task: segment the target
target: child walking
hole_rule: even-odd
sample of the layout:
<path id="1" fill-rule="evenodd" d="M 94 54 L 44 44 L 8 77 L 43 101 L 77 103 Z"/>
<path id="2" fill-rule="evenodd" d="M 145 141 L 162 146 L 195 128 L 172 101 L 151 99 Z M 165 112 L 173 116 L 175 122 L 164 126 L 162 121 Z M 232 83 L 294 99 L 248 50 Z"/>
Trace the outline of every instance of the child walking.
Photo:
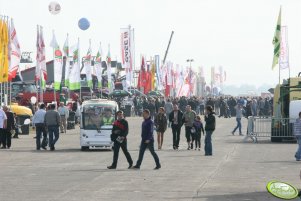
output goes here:
<path id="1" fill-rule="evenodd" d="M 195 131 L 195 150 L 199 149 L 198 150 L 200 151 L 201 145 L 201 134 L 202 132 L 204 136 L 204 129 L 202 121 L 200 116 L 198 115 L 195 120 L 193 124 L 193 127 Z"/>

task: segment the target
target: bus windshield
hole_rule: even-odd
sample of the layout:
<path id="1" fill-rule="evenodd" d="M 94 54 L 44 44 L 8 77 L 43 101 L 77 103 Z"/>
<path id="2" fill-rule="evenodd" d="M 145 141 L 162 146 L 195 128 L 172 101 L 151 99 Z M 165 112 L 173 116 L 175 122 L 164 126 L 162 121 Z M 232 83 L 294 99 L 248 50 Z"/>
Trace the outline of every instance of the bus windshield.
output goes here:
<path id="1" fill-rule="evenodd" d="M 88 130 L 97 130 L 104 129 L 108 130 L 112 129 L 113 126 L 112 126 L 115 120 L 115 107 L 108 105 L 88 105 L 83 107 L 82 117 L 83 125 L 83 129 Z"/>

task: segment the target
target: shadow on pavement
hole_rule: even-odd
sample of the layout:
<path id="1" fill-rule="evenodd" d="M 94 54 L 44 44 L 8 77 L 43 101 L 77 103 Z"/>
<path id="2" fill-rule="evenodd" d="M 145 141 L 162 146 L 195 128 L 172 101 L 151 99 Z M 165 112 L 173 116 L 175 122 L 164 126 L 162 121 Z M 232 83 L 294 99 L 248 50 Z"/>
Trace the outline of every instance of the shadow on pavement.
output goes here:
<path id="1" fill-rule="evenodd" d="M 215 201 L 278 201 L 283 200 L 278 198 L 272 196 L 272 195 L 267 192 L 253 192 L 251 193 L 232 194 L 228 195 L 215 195 L 203 196 L 200 195 L 194 198 L 193 200 L 198 201 L 198 200 Z M 300 200 L 300 198 L 295 198 L 297 199 L 292 199 L 295 200 Z M 216 193 L 218 194 L 218 192 Z"/>

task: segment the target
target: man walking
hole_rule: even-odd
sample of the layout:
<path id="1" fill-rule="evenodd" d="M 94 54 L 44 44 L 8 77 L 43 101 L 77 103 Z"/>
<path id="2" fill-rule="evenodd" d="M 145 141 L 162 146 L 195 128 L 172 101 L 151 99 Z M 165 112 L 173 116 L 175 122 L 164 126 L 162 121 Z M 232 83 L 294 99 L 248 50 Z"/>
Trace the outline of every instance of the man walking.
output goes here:
<path id="1" fill-rule="evenodd" d="M 169 117 L 170 114 L 173 110 L 173 106 L 170 100 L 171 99 L 167 99 L 167 101 L 164 106 L 165 112 L 166 112 L 166 116 Z M 168 122 L 168 127 L 172 126 L 171 125 L 171 121 Z"/>
<path id="2" fill-rule="evenodd" d="M 5 135 L 5 130 L 7 127 L 7 117 L 4 111 L 2 110 L 4 109 L 0 109 L 0 138 L 2 145 L 1 149 L 6 149 L 6 144 L 4 147 L 3 137 L 4 139 L 3 135 Z"/>
<path id="3" fill-rule="evenodd" d="M 128 123 L 124 118 L 123 112 L 122 111 L 118 111 L 117 114 L 117 120 L 113 123 L 113 127 L 111 136 L 111 140 L 114 142 L 113 151 L 114 149 L 113 161 L 112 165 L 107 167 L 109 169 L 116 169 L 118 160 L 119 152 L 120 148 L 121 148 L 126 157 L 129 164 L 129 170 L 132 166 L 133 165 L 133 161 L 129 152 L 128 153 L 127 144 L 127 137 L 129 129 L 128 127 Z"/>
<path id="4" fill-rule="evenodd" d="M 239 130 L 239 135 L 243 135 L 241 129 L 242 128 L 241 121 L 243 114 L 243 108 L 241 104 L 239 104 L 235 106 L 236 112 L 236 119 L 237 125 L 232 132 L 232 134 L 233 136 L 238 128 Z"/>
<path id="5" fill-rule="evenodd" d="M 47 134 L 45 124 L 45 115 L 46 113 L 45 108 L 45 104 L 41 104 L 39 110 L 34 114 L 32 122 L 36 129 L 36 150 L 40 150 L 40 148 L 44 149 L 44 150 L 48 149 L 46 148 L 47 144 Z M 42 146 L 41 143 L 41 135 L 43 135 Z"/>
<path id="6" fill-rule="evenodd" d="M 69 116 L 69 110 L 65 107 L 63 102 L 60 102 L 60 105 L 58 109 L 58 112 L 60 116 L 60 129 L 61 133 L 66 133 L 67 127 L 67 120 Z"/>
<path id="7" fill-rule="evenodd" d="M 183 114 L 179 109 L 178 105 L 176 104 L 174 104 L 173 107 L 173 111 L 170 113 L 169 118 L 169 122 L 171 122 L 171 125 L 173 137 L 173 148 L 174 150 L 178 150 L 179 148 L 180 137 L 181 129 L 183 123 L 182 122 Z"/>
<path id="8" fill-rule="evenodd" d="M 139 152 L 139 156 L 136 165 L 132 168 L 136 169 L 140 169 L 140 168 L 143 158 L 145 151 L 147 148 L 149 149 L 155 161 L 156 165 L 157 166 L 153 169 L 157 170 L 161 168 L 160 162 L 158 156 L 155 152 L 154 147 L 154 138 L 153 133 L 154 127 L 154 123 L 151 118 L 150 111 L 147 109 L 143 111 L 143 115 L 144 121 L 142 124 L 142 131 L 141 135 L 142 139 Z"/>
<path id="9" fill-rule="evenodd" d="M 193 143 L 192 143 L 194 140 L 194 134 L 191 133 L 191 130 L 193 126 L 194 121 L 196 117 L 196 113 L 192 110 L 190 105 L 187 105 L 186 107 L 186 111 L 183 116 L 183 121 L 185 125 L 185 133 L 187 141 L 188 146 L 187 150 L 193 149 Z"/>
<path id="10" fill-rule="evenodd" d="M 14 122 L 15 124 L 14 119 L 14 117 L 12 112 L 10 112 L 8 107 L 7 106 L 3 106 L 3 111 L 5 112 L 7 119 L 7 124 L 5 130 L 4 128 L 4 132 L 2 136 L 2 143 L 4 148 L 10 149 L 11 145 L 11 131 L 14 130 L 15 127 Z"/>
<path id="11" fill-rule="evenodd" d="M 55 104 L 53 104 L 50 106 L 50 110 L 47 111 L 45 115 L 45 122 L 48 129 L 49 137 L 49 142 L 50 150 L 53 151 L 55 150 L 55 146 L 54 146 L 57 141 L 58 141 L 59 137 L 60 116 L 56 110 L 55 112 Z"/>
<path id="12" fill-rule="evenodd" d="M 213 109 L 210 105 L 206 107 L 205 116 L 205 123 L 206 121 L 205 130 L 205 134 L 206 132 L 205 139 L 205 156 L 212 156 L 212 135 L 214 131 L 216 126 L 216 122 L 213 110 Z"/>

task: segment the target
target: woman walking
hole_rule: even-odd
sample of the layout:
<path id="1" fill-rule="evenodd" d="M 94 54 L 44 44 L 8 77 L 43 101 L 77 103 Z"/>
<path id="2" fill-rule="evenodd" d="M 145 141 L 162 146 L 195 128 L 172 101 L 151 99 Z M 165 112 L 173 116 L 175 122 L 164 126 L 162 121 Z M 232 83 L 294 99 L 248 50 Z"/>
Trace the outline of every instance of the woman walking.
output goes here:
<path id="1" fill-rule="evenodd" d="M 201 144 L 201 134 L 203 133 L 204 136 L 204 131 L 203 124 L 201 120 L 201 117 L 198 115 L 195 120 L 193 124 L 193 128 L 195 131 L 195 150 L 197 150 L 197 148 L 200 152 Z"/>
<path id="2" fill-rule="evenodd" d="M 214 131 L 215 130 L 216 122 L 212 106 L 208 105 L 206 108 L 205 115 L 205 123 L 206 121 L 205 130 L 206 134 L 205 139 L 205 156 L 212 156 L 212 140 L 211 138 Z"/>
<path id="3" fill-rule="evenodd" d="M 157 133 L 158 149 L 161 150 L 162 148 L 164 136 L 164 132 L 166 131 L 167 127 L 167 118 L 165 114 L 165 109 L 162 107 L 160 107 L 157 116 L 155 117 L 155 121 L 154 121 L 156 128 Z"/>

